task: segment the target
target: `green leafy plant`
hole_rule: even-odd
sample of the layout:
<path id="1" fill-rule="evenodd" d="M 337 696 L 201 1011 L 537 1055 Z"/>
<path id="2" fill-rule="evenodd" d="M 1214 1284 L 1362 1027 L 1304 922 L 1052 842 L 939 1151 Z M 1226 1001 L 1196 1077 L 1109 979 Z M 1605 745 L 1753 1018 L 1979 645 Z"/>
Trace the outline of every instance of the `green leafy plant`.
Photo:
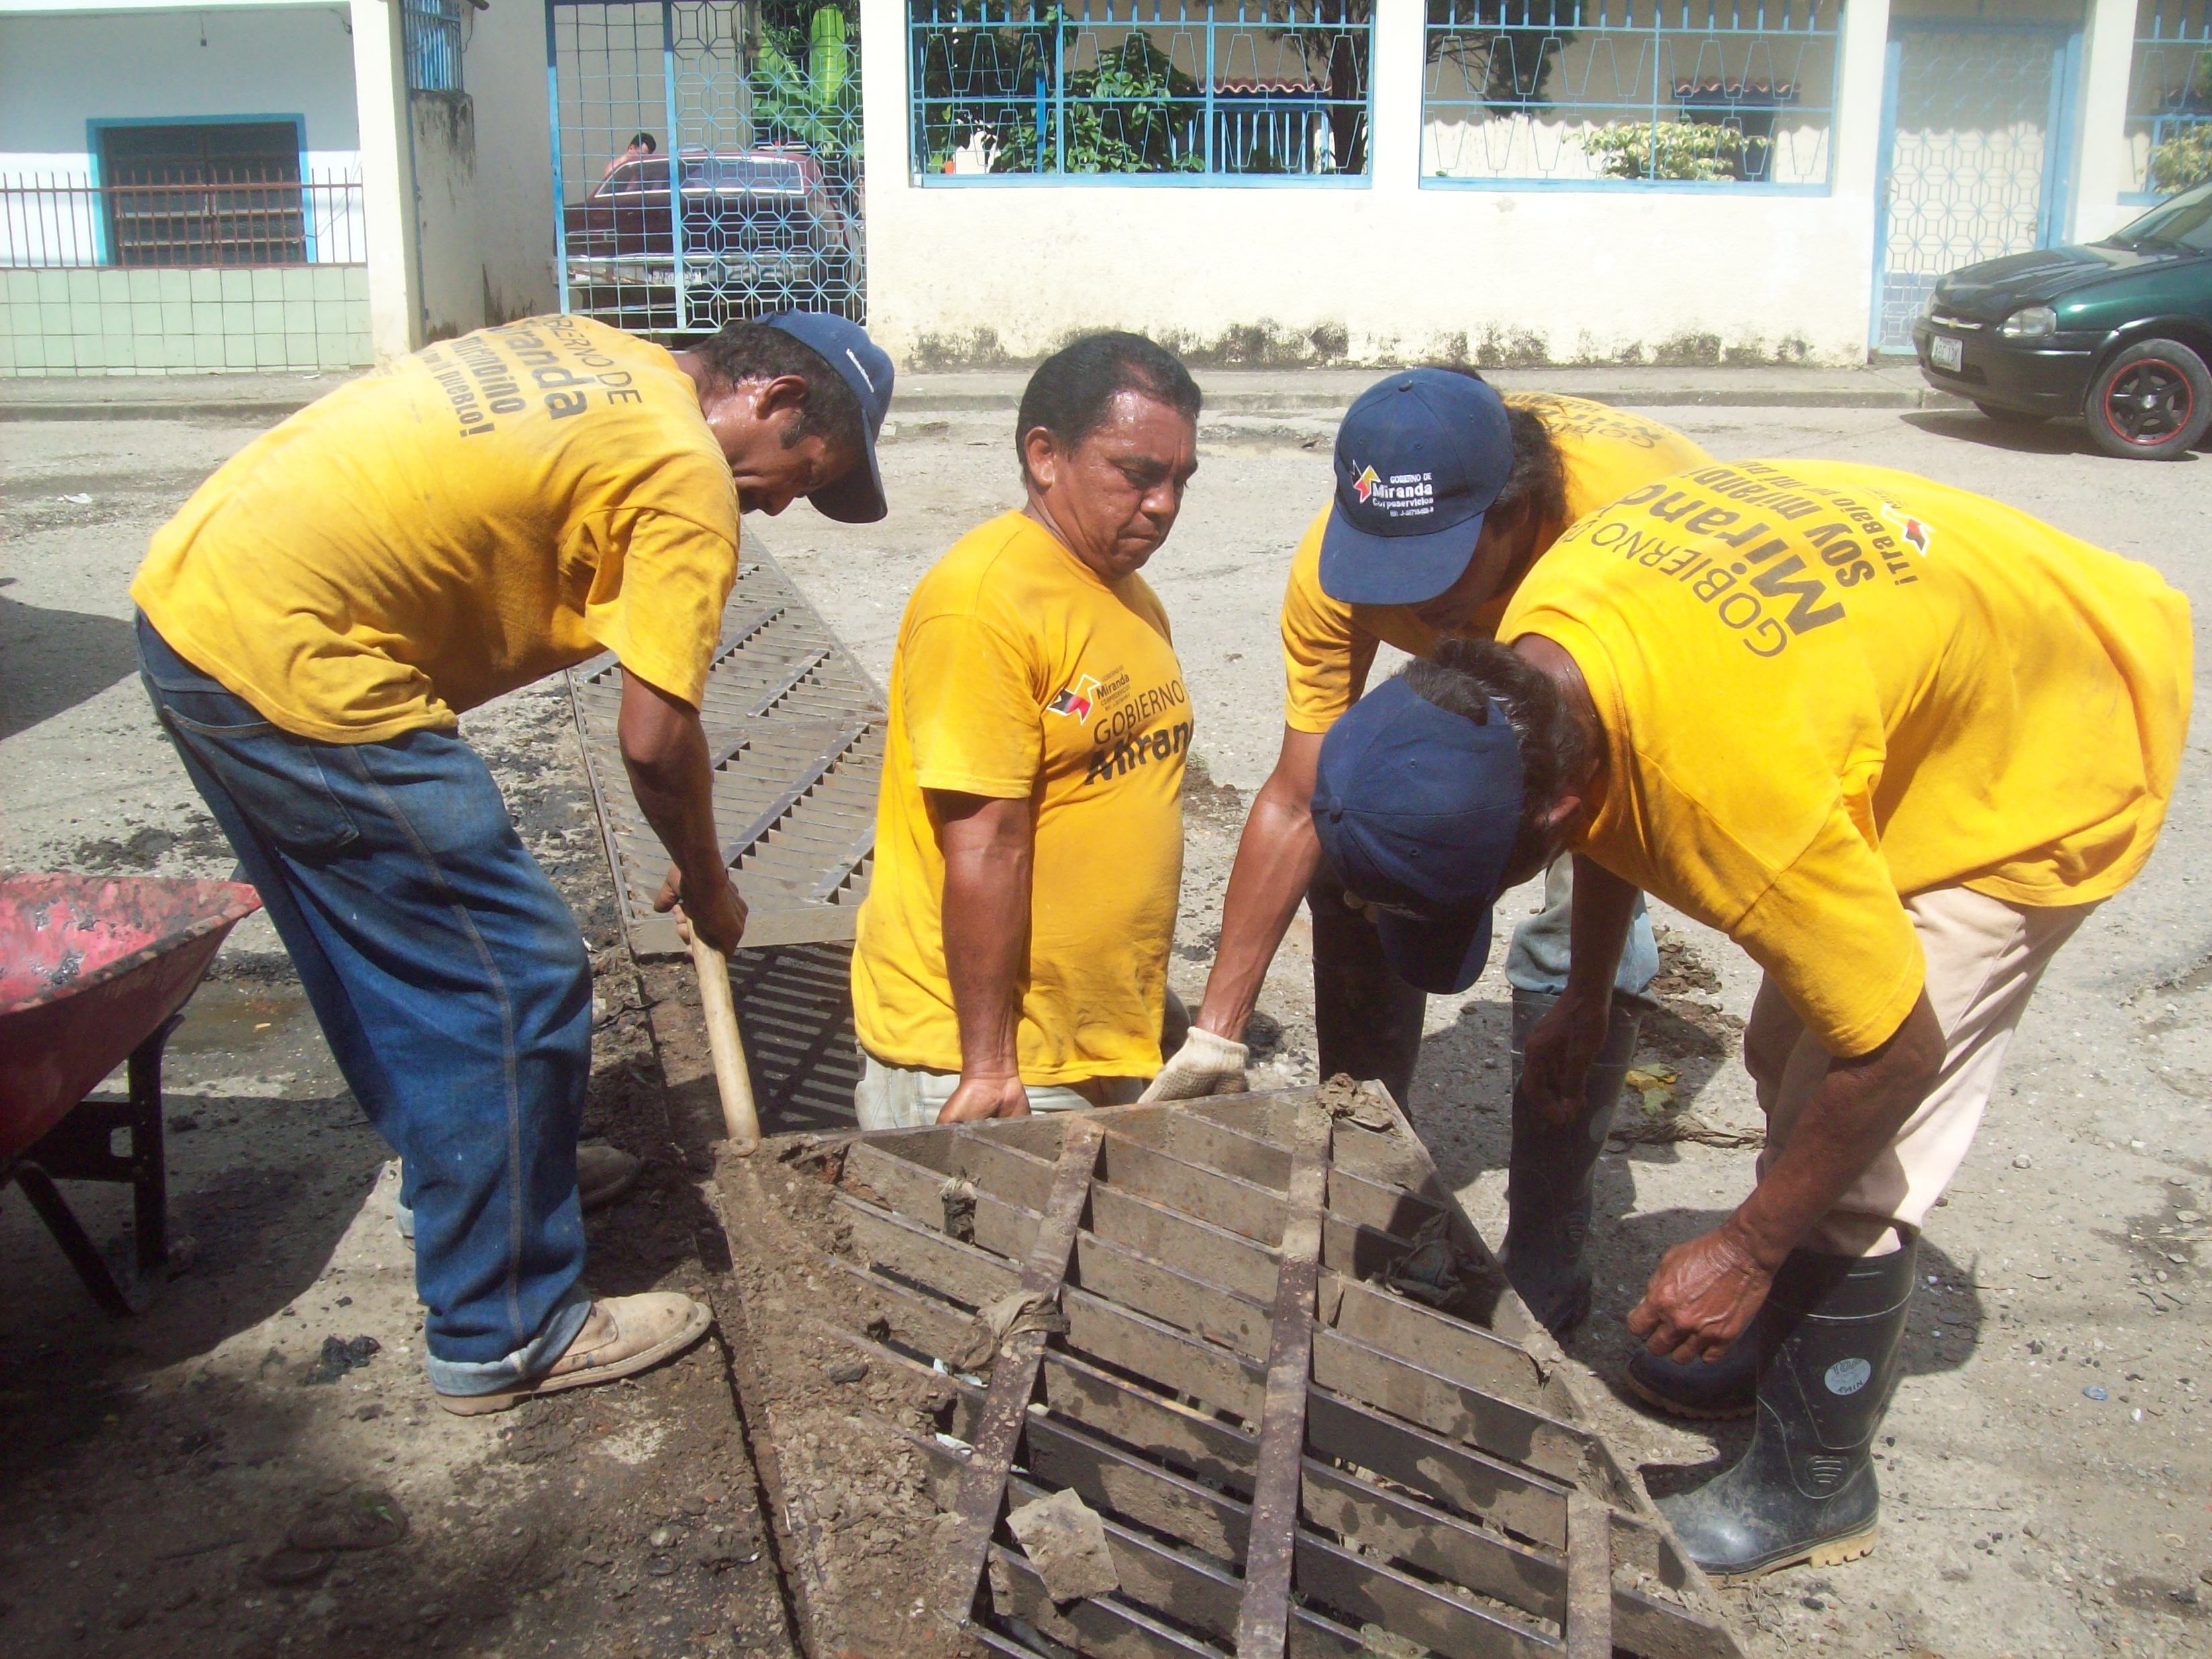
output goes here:
<path id="1" fill-rule="evenodd" d="M 2154 191 L 2171 194 L 2212 180 L 2212 121 L 2190 125 L 2153 148 L 2149 159 L 2149 185 Z"/>
<path id="2" fill-rule="evenodd" d="M 1131 33 L 1117 48 L 1102 56 L 1095 69 L 1066 74 L 1060 97 L 1046 99 L 1047 119 L 1041 132 L 1031 106 L 1018 103 L 991 133 L 998 146 L 991 167 L 998 173 L 1039 171 L 1039 146 L 1043 148 L 1043 170 L 1051 171 L 1055 160 L 1067 174 L 1151 173 L 1202 171 L 1203 92 L 1142 34 Z M 1050 113 L 1057 109 L 1063 128 L 1056 149 Z"/>
<path id="3" fill-rule="evenodd" d="M 826 4 L 815 9 L 807 21 L 802 61 L 799 29 L 787 24 L 765 27 L 750 79 L 755 125 L 777 141 L 803 144 L 826 160 L 860 161 L 863 155 L 860 88 L 852 25 L 842 9 Z"/>
<path id="4" fill-rule="evenodd" d="M 1733 128 L 1705 123 L 1616 123 L 1574 135 L 1577 146 L 1600 162 L 1601 176 L 1636 179 L 1719 180 L 1738 179 L 1747 145 L 1743 133 Z"/>

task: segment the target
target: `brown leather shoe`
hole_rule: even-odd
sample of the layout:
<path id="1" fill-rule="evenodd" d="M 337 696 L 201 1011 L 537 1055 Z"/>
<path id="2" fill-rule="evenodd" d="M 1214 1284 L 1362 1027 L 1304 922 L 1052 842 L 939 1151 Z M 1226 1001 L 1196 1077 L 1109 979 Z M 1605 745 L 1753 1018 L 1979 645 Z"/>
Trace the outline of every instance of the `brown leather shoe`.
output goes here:
<path id="1" fill-rule="evenodd" d="M 703 1336 L 714 1321 L 708 1306 L 677 1292 L 651 1292 L 595 1301 L 587 1319 L 561 1358 L 538 1376 L 509 1389 L 483 1395 L 435 1395 L 440 1405 L 454 1414 L 472 1415 L 504 1412 L 530 1397 L 610 1382 L 640 1373 L 685 1350 Z"/>

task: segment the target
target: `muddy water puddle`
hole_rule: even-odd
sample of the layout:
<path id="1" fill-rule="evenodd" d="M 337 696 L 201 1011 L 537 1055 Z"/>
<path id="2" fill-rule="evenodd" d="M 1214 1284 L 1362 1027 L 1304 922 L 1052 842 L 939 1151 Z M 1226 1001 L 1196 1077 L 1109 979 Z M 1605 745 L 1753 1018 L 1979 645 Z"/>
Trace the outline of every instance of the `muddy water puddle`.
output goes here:
<path id="1" fill-rule="evenodd" d="M 295 986 L 277 986 L 222 981 L 204 981 L 185 1010 L 185 1020 L 171 1038 L 167 1051 L 172 1054 L 240 1054 L 300 1042 L 319 1042 L 319 1030 L 301 991 Z"/>

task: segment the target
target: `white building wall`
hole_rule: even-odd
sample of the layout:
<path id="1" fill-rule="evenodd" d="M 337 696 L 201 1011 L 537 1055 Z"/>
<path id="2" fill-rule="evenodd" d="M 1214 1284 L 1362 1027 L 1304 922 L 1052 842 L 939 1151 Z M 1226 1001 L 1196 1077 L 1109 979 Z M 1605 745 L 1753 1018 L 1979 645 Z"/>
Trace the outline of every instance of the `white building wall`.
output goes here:
<path id="1" fill-rule="evenodd" d="M 1809 197 L 1710 190 L 1571 191 L 1422 188 L 1422 6 L 1415 0 L 1378 0 L 1373 65 L 1372 177 L 1365 186 L 1092 185 L 917 186 L 909 173 L 904 0 L 864 0 L 870 326 L 893 352 L 925 362 L 1038 355 L 1081 329 L 1135 327 L 1201 355 L 1316 355 L 1384 362 L 1459 354 L 1563 362 L 1790 356 L 1832 363 L 1863 361 L 1867 339 L 1887 0 L 1854 0 L 1847 11 L 1829 193 Z"/>
<path id="2" fill-rule="evenodd" d="M 523 3 L 463 11 L 462 94 L 414 93 L 410 157 L 418 213 L 419 339 L 438 338 L 556 308 L 544 19 L 542 7 Z"/>
<path id="3" fill-rule="evenodd" d="M 2137 190 L 2141 162 L 2127 137 L 2126 125 L 2138 0 L 2092 0 L 2085 35 L 2076 188 L 2073 206 L 2071 235 L 2076 240 L 2092 240 L 2104 236 L 2143 211 L 2142 207 L 2123 203 L 2122 195 Z"/>
<path id="4" fill-rule="evenodd" d="M 268 117 L 304 117 L 307 165 L 315 171 L 349 171 L 357 162 L 359 145 L 346 9 L 337 6 L 277 9 L 144 12 L 117 15 L 0 14 L 0 174 L 41 173 L 74 183 L 91 182 L 90 123 L 94 120 Z"/>

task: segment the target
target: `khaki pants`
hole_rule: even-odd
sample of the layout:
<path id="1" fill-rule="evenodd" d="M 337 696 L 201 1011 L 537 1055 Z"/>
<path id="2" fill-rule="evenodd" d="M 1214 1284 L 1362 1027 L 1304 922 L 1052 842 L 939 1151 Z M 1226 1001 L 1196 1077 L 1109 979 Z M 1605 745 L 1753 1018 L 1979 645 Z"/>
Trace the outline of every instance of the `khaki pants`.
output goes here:
<path id="1" fill-rule="evenodd" d="M 1805 1241 L 1809 1248 L 1845 1256 L 1876 1255 L 1901 1248 L 1900 1231 L 1917 1231 L 1963 1163 L 1995 1088 L 2011 1037 L 2046 964 L 2094 906 L 2027 908 L 1962 888 L 1930 891 L 1905 900 L 1926 963 L 1925 993 L 1948 1041 L 1943 1065 L 1930 1091 L 1893 1141 L 1852 1184 Z M 1786 1145 L 1799 1114 L 1825 1079 L 1832 1057 L 1804 1028 L 1771 980 L 1762 982 L 1744 1038 L 1746 1064 L 1768 1120 L 1767 1143 L 1757 1166 L 1762 1176 Z"/>
<path id="2" fill-rule="evenodd" d="M 869 1131 L 932 1126 L 959 1082 L 958 1073 L 888 1066 L 862 1049 L 863 1073 L 854 1096 L 860 1128 Z M 1145 1079 L 1103 1078 L 1071 1085 L 1028 1085 L 1026 1091 L 1032 1112 L 1082 1109 L 1134 1103 L 1146 1085 Z"/>

